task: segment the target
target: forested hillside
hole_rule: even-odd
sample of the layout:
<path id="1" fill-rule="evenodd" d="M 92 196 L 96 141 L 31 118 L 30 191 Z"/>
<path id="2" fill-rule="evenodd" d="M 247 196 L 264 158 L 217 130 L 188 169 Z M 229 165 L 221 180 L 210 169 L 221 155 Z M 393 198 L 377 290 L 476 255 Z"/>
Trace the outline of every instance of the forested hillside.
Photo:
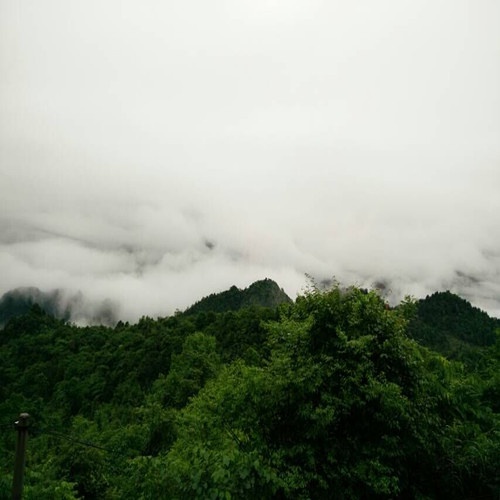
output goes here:
<path id="1" fill-rule="evenodd" d="M 28 313 L 10 320 L 0 332 L 0 425 L 1 453 L 0 499 L 10 498 L 15 441 L 12 423 L 21 411 L 31 414 L 24 497 L 35 500 L 108 499 L 223 499 L 482 498 L 499 499 L 500 483 L 500 331 L 498 322 L 451 293 L 437 294 L 417 302 L 409 300 L 391 309 L 376 292 L 335 286 L 324 292 L 313 287 L 292 303 L 270 279 L 242 291 L 236 289 L 204 299 L 185 312 L 158 319 L 144 317 L 135 325 L 120 322 L 114 327 L 76 327 L 33 306 Z M 275 303 L 256 300 L 248 296 L 270 297 Z"/>
<path id="2" fill-rule="evenodd" d="M 47 313 L 67 319 L 69 319 L 68 312 L 58 307 L 60 300 L 60 292 L 56 290 L 51 292 L 43 292 L 37 288 L 33 287 L 27 288 L 19 288 L 5 293 L 0 299 L 0 327 L 3 327 L 11 318 L 22 315 L 27 313 L 34 304 L 36 304 L 43 308 Z"/>
<path id="3" fill-rule="evenodd" d="M 109 300 L 98 303 L 89 303 L 81 292 L 69 294 L 60 289 L 45 292 L 35 287 L 26 287 L 8 291 L 0 299 L 0 329 L 11 319 L 27 313 L 34 304 L 38 305 L 46 312 L 58 318 L 70 321 L 81 321 L 92 324 L 105 324 L 109 326 L 116 324 L 114 304 Z"/>
<path id="4" fill-rule="evenodd" d="M 265 279 L 254 283 L 244 290 L 240 290 L 235 285 L 226 291 L 212 294 L 197 302 L 186 310 L 186 314 L 194 314 L 202 312 L 216 312 L 235 311 L 243 308 L 252 306 L 275 307 L 283 303 L 291 302 L 291 300 L 281 288 L 273 280 Z"/>
<path id="5" fill-rule="evenodd" d="M 500 319 L 491 318 L 483 311 L 473 306 L 460 297 L 448 291 L 445 292 L 437 292 L 417 302 L 417 313 L 414 319 L 410 324 L 409 329 L 410 334 L 417 340 L 432 348 L 436 349 L 450 357 L 460 357 L 460 349 L 467 349 L 471 346 L 492 346 L 496 340 L 496 331 L 500 326 Z"/>

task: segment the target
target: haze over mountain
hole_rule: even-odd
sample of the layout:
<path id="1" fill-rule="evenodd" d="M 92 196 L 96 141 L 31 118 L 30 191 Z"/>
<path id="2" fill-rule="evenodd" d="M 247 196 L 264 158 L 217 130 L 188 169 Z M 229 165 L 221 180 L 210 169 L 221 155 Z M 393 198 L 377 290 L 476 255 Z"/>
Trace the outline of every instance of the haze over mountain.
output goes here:
<path id="1" fill-rule="evenodd" d="M 355 2 L 307 0 L 260 0 L 161 2 L 135 2 L 130 0 L 15 2 L 0 0 L 0 294 L 21 287 L 79 292 L 94 304 L 115 300 L 119 317 L 134 321 L 144 314 L 154 317 L 187 307 L 200 297 L 235 286 L 241 288 L 265 276 L 277 281 L 292 299 L 306 285 L 305 274 L 366 287 L 382 283 L 393 304 L 406 294 L 422 297 L 439 290 L 455 292 L 494 315 L 500 316 L 500 57 L 500 2 L 460 0 L 362 0 Z"/>
<path id="2" fill-rule="evenodd" d="M 116 305 L 110 300 L 106 300 L 101 303 L 93 303 L 80 292 L 72 295 L 62 290 L 55 290 L 47 292 L 42 291 L 37 288 L 19 288 L 5 293 L 0 299 L 0 328 L 4 326 L 10 318 L 25 314 L 36 304 L 47 313 L 57 318 L 67 320 L 77 324 L 98 324 L 114 326 L 119 319 L 116 315 Z"/>
<path id="3" fill-rule="evenodd" d="M 93 303 L 80 292 L 75 295 L 70 295 L 62 290 L 54 290 L 47 293 L 31 286 L 31 288 L 19 288 L 5 293 L 0 299 L 0 329 L 11 319 L 27 313 L 36 304 L 46 313 L 59 319 L 67 320 L 78 325 L 98 325 L 115 326 L 121 318 L 117 316 L 117 305 L 108 299 L 100 303 Z M 283 303 L 293 302 L 274 281 L 267 278 L 253 283 L 242 291 L 233 285 L 229 290 L 217 293 L 213 293 L 201 299 L 186 309 L 185 314 L 196 314 L 200 312 L 214 312 L 235 311 L 246 307 L 255 306 L 273 308 Z"/>

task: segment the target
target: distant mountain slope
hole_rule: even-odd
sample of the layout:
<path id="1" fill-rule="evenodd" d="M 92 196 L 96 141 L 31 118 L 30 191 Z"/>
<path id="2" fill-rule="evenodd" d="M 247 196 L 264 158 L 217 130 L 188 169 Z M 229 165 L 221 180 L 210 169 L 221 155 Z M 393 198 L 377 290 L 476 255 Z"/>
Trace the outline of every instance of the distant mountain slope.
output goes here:
<path id="1" fill-rule="evenodd" d="M 242 290 L 233 285 L 229 290 L 218 293 L 213 293 L 197 302 L 186 310 L 184 314 L 196 314 L 202 312 L 221 312 L 238 310 L 249 306 L 274 307 L 278 306 L 279 304 L 293 302 L 290 298 L 273 280 L 266 278 L 266 279 L 254 282 L 247 288 Z"/>
<path id="2" fill-rule="evenodd" d="M 473 306 L 466 300 L 450 292 L 437 292 L 417 302 L 417 315 L 409 324 L 409 334 L 419 342 L 446 355 L 452 355 L 464 345 L 480 347 L 489 346 L 495 343 L 496 336 L 495 332 L 500 326 L 500 319 L 491 318 L 487 313 Z"/>
<path id="3" fill-rule="evenodd" d="M 29 312 L 32 306 L 36 304 L 48 314 L 60 319 L 93 324 L 114 325 L 116 321 L 115 307 L 109 300 L 96 304 L 88 302 L 81 292 L 70 295 L 59 289 L 45 292 L 35 287 L 23 287 L 6 292 L 0 299 L 0 329 L 12 318 L 20 316 Z"/>
<path id="4" fill-rule="evenodd" d="M 24 315 L 30 310 L 33 305 L 37 304 L 46 312 L 51 315 L 65 319 L 69 318 L 65 312 L 60 310 L 61 297 L 61 293 L 58 289 L 50 292 L 43 292 L 37 288 L 33 287 L 26 287 L 12 290 L 4 294 L 0 300 L 0 326 L 4 325 L 13 317 Z"/>

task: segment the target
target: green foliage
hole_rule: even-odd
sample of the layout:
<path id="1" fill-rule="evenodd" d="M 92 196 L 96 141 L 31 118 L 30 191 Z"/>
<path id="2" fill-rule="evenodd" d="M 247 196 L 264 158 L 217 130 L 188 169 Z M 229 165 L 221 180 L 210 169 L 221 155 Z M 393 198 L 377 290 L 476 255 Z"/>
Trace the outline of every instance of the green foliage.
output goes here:
<path id="1" fill-rule="evenodd" d="M 436 350 L 449 357 L 459 358 L 462 351 L 470 351 L 470 346 L 492 346 L 496 340 L 495 330 L 500 327 L 500 320 L 491 318 L 484 312 L 473 306 L 465 300 L 448 291 L 446 292 L 437 292 L 418 302 L 417 307 L 417 312 L 409 326 L 409 332 L 411 336 L 420 342 Z"/>
<path id="2" fill-rule="evenodd" d="M 391 311 L 377 295 L 353 288 L 344 291 L 337 287 L 326 293 L 315 290 L 305 296 L 278 322 L 268 324 L 270 357 L 263 367 L 251 367 L 236 363 L 223 370 L 214 382 L 207 385 L 181 413 L 178 438 L 169 454 L 163 460 L 165 464 L 164 486 L 174 498 L 253 498 L 329 498 L 333 490 L 338 498 L 392 498 L 397 496 L 428 497 L 469 494 L 471 480 L 476 479 L 472 491 L 493 491 L 486 481 L 494 471 L 496 442 L 484 432 L 488 425 L 497 425 L 491 414 L 456 414 L 457 408 L 467 408 L 462 392 L 455 386 L 458 369 L 439 356 L 422 350 L 405 335 L 406 320 L 401 311 Z M 452 461 L 449 454 L 457 451 L 457 436 L 473 422 L 477 423 L 469 437 L 471 449 L 481 449 L 481 462 Z M 470 409 L 477 409 L 479 401 L 467 384 Z M 435 479 L 436 469 L 443 471 L 440 480 Z"/>
<path id="3" fill-rule="evenodd" d="M 327 291 L 313 288 L 293 302 L 266 309 L 247 298 L 243 309 L 241 291 L 233 290 L 224 298 L 222 311 L 202 310 L 155 320 L 144 317 L 135 325 L 120 323 L 115 328 L 95 327 L 79 328 L 53 318 L 36 306 L 23 316 L 11 320 L 0 333 L 0 414 L 13 421 L 21 410 L 32 414 L 26 471 L 26 498 L 76 499 L 229 498 L 379 498 L 498 498 L 500 461 L 500 348 L 498 323 L 451 294 L 441 294 L 417 303 L 409 298 L 393 310 L 374 292 L 335 285 Z M 15 434 L 9 425 L 0 426 L 0 443 L 5 451 L 0 457 L 0 498 L 9 498 Z M 258 298 L 275 288 L 265 280 L 248 289 Z"/>
<path id="4" fill-rule="evenodd" d="M 208 379 L 212 378 L 217 372 L 220 366 L 220 358 L 216 350 L 216 342 L 215 338 L 201 333 L 196 333 L 186 337 L 181 354 L 173 355 L 171 366 L 169 373 L 165 380 L 165 389 L 164 401 L 166 405 L 178 408 L 184 407 L 190 397 L 194 396 L 204 385 Z"/>
<path id="5" fill-rule="evenodd" d="M 52 460 L 48 460 L 27 469 L 23 493 L 26 500 L 77 500 L 81 498 L 77 493 L 77 483 L 54 479 L 57 475 L 57 467 Z"/>
<path id="6" fill-rule="evenodd" d="M 168 456 L 163 459 L 166 467 L 161 481 L 173 497 L 190 498 L 259 498 L 265 493 L 270 494 L 275 491 L 275 474 L 267 459 L 261 455 L 264 445 L 253 425 L 257 419 L 260 408 L 257 404 L 267 389 L 263 370 L 256 367 L 248 367 L 239 362 L 223 369 L 216 381 L 207 385 L 200 396 L 194 399 L 185 411 L 179 417 L 179 436 Z"/>

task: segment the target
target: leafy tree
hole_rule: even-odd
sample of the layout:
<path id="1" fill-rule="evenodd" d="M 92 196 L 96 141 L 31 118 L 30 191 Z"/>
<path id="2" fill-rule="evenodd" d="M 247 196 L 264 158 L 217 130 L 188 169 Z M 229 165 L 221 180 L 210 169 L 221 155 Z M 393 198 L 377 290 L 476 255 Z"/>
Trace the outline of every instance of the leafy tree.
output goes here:
<path id="1" fill-rule="evenodd" d="M 168 375 L 165 380 L 165 393 L 164 400 L 167 405 L 179 408 L 185 406 L 190 397 L 194 396 L 204 385 L 208 379 L 212 378 L 217 372 L 220 366 L 220 358 L 216 351 L 216 342 L 215 338 L 199 332 L 188 336 L 185 340 L 181 354 L 173 355 L 171 367 Z"/>
<path id="2" fill-rule="evenodd" d="M 500 348 L 498 322 L 451 294 L 439 294 L 420 302 L 409 300 L 392 309 L 375 293 L 336 285 L 324 292 L 314 287 L 295 302 L 265 309 L 249 301 L 244 307 L 218 312 L 209 309 L 155 320 L 144 317 L 135 325 L 120 323 L 114 329 L 99 326 L 80 328 L 45 314 L 38 306 L 25 315 L 10 320 L 0 334 L 0 420 L 0 442 L 5 453 L 0 454 L 0 498 L 9 498 L 15 435 L 9 423 L 21 410 L 32 414 L 25 485 L 27 498 L 97 498 L 107 500 L 134 498 L 498 498 L 500 465 L 499 380 Z M 261 296 L 273 288 L 263 281 L 245 298 Z M 243 291 L 230 291 L 241 305 Z"/>
<path id="3" fill-rule="evenodd" d="M 465 426 L 479 418 L 474 414 L 459 416 L 457 409 L 466 408 L 465 400 L 457 401 L 459 393 L 453 385 L 454 369 L 444 358 L 421 349 L 405 335 L 406 322 L 401 312 L 390 310 L 375 293 L 352 288 L 345 290 L 336 287 L 328 292 L 313 290 L 300 299 L 279 322 L 268 324 L 270 355 L 266 365 L 250 367 L 238 362 L 224 369 L 216 379 L 205 387 L 180 414 L 178 438 L 168 455 L 159 459 L 165 466 L 165 474 L 158 479 L 174 498 L 329 498 L 361 498 L 428 497 L 469 494 L 454 478 L 477 479 L 473 491 L 491 491 L 484 481 L 493 468 L 485 467 L 478 471 L 479 459 L 468 470 L 465 461 L 451 461 L 454 453 L 470 456 L 466 450 L 457 448 L 458 436 L 464 437 Z M 494 439 L 488 439 L 478 423 L 476 429 L 470 432 L 468 450 L 481 449 L 480 457 L 492 459 L 496 447 Z M 495 425 L 491 415 L 483 415 L 484 424 Z M 477 403 L 469 393 L 472 410 Z M 443 474 L 436 480 L 436 470 Z"/>

